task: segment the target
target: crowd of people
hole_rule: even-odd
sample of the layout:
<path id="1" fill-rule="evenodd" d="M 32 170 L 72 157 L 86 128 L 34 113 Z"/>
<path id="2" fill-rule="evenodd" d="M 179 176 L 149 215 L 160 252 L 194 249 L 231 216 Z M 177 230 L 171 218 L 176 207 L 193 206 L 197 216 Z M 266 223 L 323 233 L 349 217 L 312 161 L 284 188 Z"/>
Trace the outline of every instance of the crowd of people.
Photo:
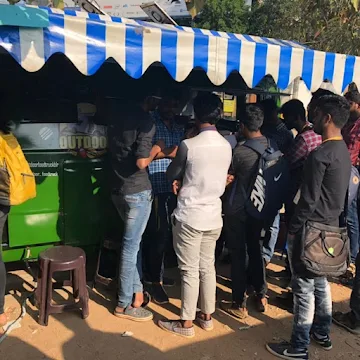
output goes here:
<path id="1" fill-rule="evenodd" d="M 360 94 L 356 91 L 349 92 L 343 97 L 321 89 L 314 93 L 307 110 L 300 100 L 290 100 L 279 109 L 272 98 L 256 104 L 246 104 L 239 115 L 240 130 L 232 136 L 235 142 L 219 133 L 216 125 L 221 118 L 223 105 L 219 97 L 212 93 L 199 93 L 193 101 L 195 126 L 188 131 L 175 118 L 180 105 L 175 93 L 169 91 L 160 98 L 154 94 L 139 89 L 137 106 L 122 114 L 122 119 L 109 127 L 109 149 L 112 167 L 112 200 L 124 224 L 119 271 L 119 285 L 114 316 L 139 322 L 150 321 L 154 316 L 147 307 L 150 299 L 159 304 L 169 303 L 166 287 L 175 285 L 174 280 L 164 277 L 164 260 L 167 253 L 174 250 L 181 277 L 181 303 L 180 320 L 159 320 L 160 329 L 187 338 L 195 337 L 194 321 L 205 331 L 211 331 L 214 326 L 212 318 L 216 304 L 216 283 L 215 254 L 219 237 L 223 237 L 231 259 L 232 303 L 221 302 L 221 308 L 230 315 L 243 320 L 248 316 L 248 299 L 253 295 L 258 312 L 266 312 L 268 307 L 266 269 L 273 257 L 280 227 L 280 208 L 284 205 L 285 212 L 287 261 L 285 270 L 277 276 L 289 278 L 294 304 L 294 315 L 292 335 L 289 343 L 270 343 L 266 345 L 269 352 L 283 359 L 309 359 L 308 349 L 311 339 L 326 350 L 331 350 L 330 328 L 333 321 L 355 334 L 360 334 L 360 276 L 358 196 L 360 144 Z M 300 272 L 297 263 L 303 230 L 310 220 L 332 229 L 341 226 L 341 218 L 346 218 L 350 243 L 351 263 L 345 278 L 352 280 L 351 312 L 333 314 L 330 287 L 326 276 L 313 276 Z M 271 217 L 259 217 L 249 210 L 248 203 L 256 191 L 260 197 L 252 199 L 257 208 L 263 208 L 266 201 L 258 188 L 250 192 L 265 169 L 259 166 L 265 152 L 286 162 L 289 175 L 288 187 L 282 190 L 281 206 L 271 213 Z M 5 279 L 0 279 L 0 324 L 5 321 L 4 308 Z M 0 232 L 2 232 L 8 209 L 0 207 Z M 0 277 L 5 278 L 5 270 L 0 257 Z M 235 198 L 237 207 L 229 206 Z M 356 275 L 351 279 L 351 274 L 356 266 Z M 285 175 L 282 171 L 273 181 Z M 327 251 L 332 256 L 334 248 Z"/>
<path id="2" fill-rule="evenodd" d="M 188 338 L 195 337 L 194 320 L 205 332 L 213 329 L 212 315 L 215 311 L 216 294 L 215 252 L 217 239 L 223 236 L 231 258 L 232 304 L 221 303 L 222 310 L 242 320 L 248 316 L 247 301 L 253 291 L 257 310 L 261 312 L 268 311 L 266 269 L 273 256 L 280 229 L 280 208 L 271 219 L 257 219 L 247 211 L 248 192 L 258 171 L 261 155 L 253 149 L 270 147 L 281 152 L 288 165 L 290 179 L 284 203 L 287 232 L 287 268 L 278 276 L 286 276 L 291 282 L 290 286 L 294 300 L 294 323 L 290 343 L 267 344 L 267 348 L 273 355 L 286 359 L 309 359 L 308 350 L 311 339 L 327 350 L 331 349 L 330 328 L 332 320 L 354 333 L 360 333 L 360 282 L 358 269 L 355 278 L 350 313 L 333 315 L 330 288 L 326 276 L 305 276 L 293 266 L 298 250 L 297 244 L 303 228 L 310 220 L 328 226 L 338 226 L 342 215 L 347 213 L 352 264 L 359 263 L 359 228 L 357 196 L 347 205 L 347 198 L 354 168 L 358 168 L 360 152 L 360 93 L 352 91 L 342 97 L 320 88 L 313 96 L 307 110 L 300 100 L 290 100 L 279 109 L 274 100 L 270 99 L 258 104 L 246 104 L 239 117 L 240 129 L 235 135 L 236 141 L 229 141 L 217 131 L 216 124 L 222 116 L 222 102 L 216 94 L 200 93 L 193 101 L 196 127 L 187 133 L 175 120 L 179 104 L 174 94 L 169 93 L 155 101 L 155 96 L 143 95 L 136 110 L 125 114 L 110 132 L 110 148 L 114 173 L 113 200 L 125 225 L 120 263 L 118 305 L 115 310 L 116 316 L 137 321 L 151 320 L 153 315 L 146 307 L 149 300 L 144 287 L 156 303 L 165 304 L 170 301 L 165 288 L 174 284 L 173 280 L 164 277 L 164 256 L 172 243 L 181 276 L 181 311 L 179 320 L 161 320 L 158 324 L 163 330 Z M 236 211 L 225 211 L 230 192 L 236 196 L 237 206 Z"/>

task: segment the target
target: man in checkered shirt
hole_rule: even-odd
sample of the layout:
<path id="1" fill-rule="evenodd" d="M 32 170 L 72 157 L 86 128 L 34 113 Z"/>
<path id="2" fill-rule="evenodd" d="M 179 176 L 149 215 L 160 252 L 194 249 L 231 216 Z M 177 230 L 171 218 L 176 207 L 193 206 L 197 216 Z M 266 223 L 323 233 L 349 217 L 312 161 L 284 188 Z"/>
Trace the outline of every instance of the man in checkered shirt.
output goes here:
<path id="1" fill-rule="evenodd" d="M 158 110 L 153 113 L 153 117 L 156 128 L 156 132 L 153 141 L 155 144 L 160 139 L 164 141 L 166 147 L 149 166 L 149 174 L 152 185 L 154 196 L 152 211 L 147 228 L 143 251 L 144 267 L 144 279 L 147 284 L 153 300 L 159 304 L 164 304 L 170 301 L 162 285 L 173 285 L 173 280 L 163 278 L 163 264 L 165 252 L 172 240 L 170 216 L 176 207 L 176 197 L 172 191 L 172 185 L 168 180 L 166 176 L 166 171 L 172 160 L 175 157 L 177 149 L 184 137 L 184 127 L 176 123 L 174 119 L 179 106 L 179 102 L 174 94 L 169 93 L 163 97 L 159 105 Z"/>
<path id="2" fill-rule="evenodd" d="M 285 206 L 286 211 L 285 216 L 287 224 L 290 222 L 295 207 L 294 200 L 301 185 L 303 168 L 305 161 L 311 152 L 319 146 L 322 142 L 322 137 L 314 132 L 312 124 L 306 119 L 306 111 L 302 102 L 296 99 L 293 99 L 283 105 L 281 112 L 283 116 L 285 124 L 289 130 L 296 130 L 297 134 L 294 141 L 289 149 L 285 153 L 290 165 L 290 175 L 291 177 L 288 202 Z M 269 276 L 277 278 L 282 278 L 290 280 L 291 276 L 290 269 L 287 263 L 286 269 Z"/>

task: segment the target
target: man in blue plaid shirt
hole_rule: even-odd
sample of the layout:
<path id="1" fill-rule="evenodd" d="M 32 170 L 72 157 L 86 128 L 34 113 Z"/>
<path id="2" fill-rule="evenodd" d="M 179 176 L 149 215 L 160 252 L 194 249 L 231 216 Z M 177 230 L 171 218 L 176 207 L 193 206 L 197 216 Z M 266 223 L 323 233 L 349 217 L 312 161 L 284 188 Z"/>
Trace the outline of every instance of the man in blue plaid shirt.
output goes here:
<path id="1" fill-rule="evenodd" d="M 172 191 L 172 185 L 168 180 L 166 176 L 166 171 L 173 158 L 175 157 L 177 149 L 184 137 L 184 127 L 176 123 L 174 119 L 179 106 L 179 103 L 175 96 L 168 94 L 163 97 L 157 110 L 153 114 L 156 131 L 153 141 L 155 143 L 160 139 L 164 141 L 166 147 L 155 159 L 149 166 L 149 175 L 153 190 L 154 196 L 152 211 L 147 228 L 143 251 L 144 267 L 144 280 L 150 285 L 149 290 L 154 301 L 159 304 L 164 304 L 170 301 L 162 285 L 171 285 L 171 281 L 164 281 L 163 276 L 163 264 L 165 252 L 169 244 L 172 240 L 171 223 L 170 218 L 176 206 L 176 197 Z"/>

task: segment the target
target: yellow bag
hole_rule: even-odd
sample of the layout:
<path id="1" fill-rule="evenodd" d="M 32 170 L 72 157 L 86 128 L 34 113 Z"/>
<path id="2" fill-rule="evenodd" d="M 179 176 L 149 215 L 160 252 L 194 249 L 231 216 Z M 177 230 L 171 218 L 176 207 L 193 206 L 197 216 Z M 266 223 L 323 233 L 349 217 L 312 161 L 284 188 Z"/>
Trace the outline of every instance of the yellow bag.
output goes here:
<path id="1" fill-rule="evenodd" d="M 5 205 L 18 205 L 32 198 L 36 197 L 36 187 L 35 178 L 16 138 L 11 134 L 5 134 L 0 132 L 0 204 Z"/>

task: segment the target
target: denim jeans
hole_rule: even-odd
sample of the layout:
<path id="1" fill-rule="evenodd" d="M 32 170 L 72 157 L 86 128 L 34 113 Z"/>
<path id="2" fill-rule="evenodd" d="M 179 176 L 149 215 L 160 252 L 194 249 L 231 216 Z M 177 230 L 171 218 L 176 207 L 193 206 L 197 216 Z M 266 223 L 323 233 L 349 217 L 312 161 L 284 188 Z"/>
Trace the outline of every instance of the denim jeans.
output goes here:
<path id="1" fill-rule="evenodd" d="M 353 315 L 360 327 L 360 253 L 359 253 L 356 260 L 356 274 L 354 280 L 353 290 L 351 296 L 350 303 L 350 307 Z"/>
<path id="2" fill-rule="evenodd" d="M 330 287 L 326 277 L 306 278 L 297 276 L 293 274 L 292 279 L 292 287 L 294 299 L 294 319 L 291 340 L 291 344 L 294 349 L 301 350 L 307 349 L 310 343 L 310 332 L 314 332 L 320 336 L 325 336 L 330 334 L 330 329 L 332 321 L 332 303 Z"/>
<path id="3" fill-rule="evenodd" d="M 124 308 L 131 305 L 134 293 L 138 293 L 143 291 L 143 286 L 141 282 L 142 274 L 142 270 L 141 251 L 140 251 L 142 236 L 144 232 L 151 212 L 152 194 L 151 190 L 147 190 L 142 192 L 130 195 L 112 194 L 112 200 L 120 215 L 124 223 L 124 230 L 120 260 L 119 271 L 118 306 Z"/>
<path id="4" fill-rule="evenodd" d="M 280 229 L 280 212 L 279 212 L 274 219 L 274 221 L 272 225 L 269 230 L 270 234 L 267 241 L 264 241 L 263 248 L 263 258 L 264 258 L 266 262 L 270 262 L 274 254 L 275 248 L 277 242 Z"/>
<path id="5" fill-rule="evenodd" d="M 355 263 L 357 255 L 359 251 L 359 227 L 358 210 L 357 199 L 356 197 L 350 205 L 349 203 L 348 209 L 347 220 L 348 232 L 350 240 L 351 260 L 352 263 Z"/>
<path id="6" fill-rule="evenodd" d="M 158 283 L 162 281 L 164 266 L 164 259 L 167 248 L 172 242 L 171 215 L 176 207 L 177 197 L 171 193 L 162 193 L 154 196 L 150 218 L 144 235 L 143 246 L 143 260 L 144 280 L 155 283 Z"/>

